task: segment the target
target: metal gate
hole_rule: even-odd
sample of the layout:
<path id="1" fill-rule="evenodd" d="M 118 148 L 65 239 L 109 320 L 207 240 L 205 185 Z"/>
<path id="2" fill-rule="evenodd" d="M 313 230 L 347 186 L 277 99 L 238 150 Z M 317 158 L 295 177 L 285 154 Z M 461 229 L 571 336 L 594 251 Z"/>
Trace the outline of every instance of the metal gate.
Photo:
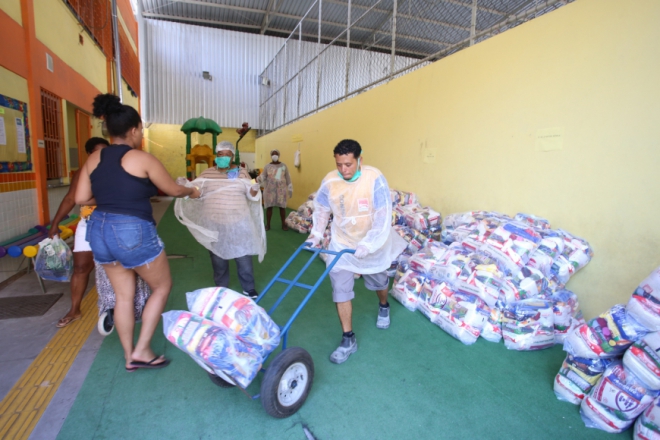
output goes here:
<path id="1" fill-rule="evenodd" d="M 42 115 L 46 156 L 47 179 L 58 179 L 64 177 L 65 173 L 63 144 L 62 131 L 62 112 L 61 99 L 55 95 L 41 88 Z"/>

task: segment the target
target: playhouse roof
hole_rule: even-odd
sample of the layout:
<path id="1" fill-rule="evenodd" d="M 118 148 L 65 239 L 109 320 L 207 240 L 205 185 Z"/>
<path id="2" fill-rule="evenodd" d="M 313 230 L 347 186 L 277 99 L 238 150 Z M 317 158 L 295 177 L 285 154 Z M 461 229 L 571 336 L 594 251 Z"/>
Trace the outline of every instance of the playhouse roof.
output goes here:
<path id="1" fill-rule="evenodd" d="M 223 132 L 221 128 L 215 121 L 199 116 L 201 117 L 190 119 L 183 124 L 181 131 L 187 134 L 194 132 L 201 133 L 201 134 L 208 133 L 212 133 L 217 135 Z"/>

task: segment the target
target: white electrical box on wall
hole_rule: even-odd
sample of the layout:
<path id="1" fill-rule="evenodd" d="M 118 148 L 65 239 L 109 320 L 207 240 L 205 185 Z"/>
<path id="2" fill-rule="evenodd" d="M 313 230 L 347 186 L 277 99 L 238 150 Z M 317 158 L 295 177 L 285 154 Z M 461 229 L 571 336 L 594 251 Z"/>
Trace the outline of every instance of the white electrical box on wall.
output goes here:
<path id="1" fill-rule="evenodd" d="M 54 65 L 52 56 L 50 54 L 46 53 L 46 55 L 47 69 L 52 72 L 54 71 Z"/>

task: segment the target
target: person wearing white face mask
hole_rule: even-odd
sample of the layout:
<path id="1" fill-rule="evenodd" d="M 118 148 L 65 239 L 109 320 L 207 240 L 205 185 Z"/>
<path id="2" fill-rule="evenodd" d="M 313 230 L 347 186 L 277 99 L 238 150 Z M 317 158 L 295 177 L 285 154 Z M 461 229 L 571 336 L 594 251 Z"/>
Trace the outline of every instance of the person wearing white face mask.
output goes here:
<path id="1" fill-rule="evenodd" d="M 255 288 L 252 256 L 256 254 L 261 263 L 266 251 L 266 241 L 261 204 L 261 194 L 258 184 L 252 182 L 246 169 L 233 164 L 235 147 L 231 142 L 223 141 L 216 146 L 215 166 L 206 170 L 190 184 L 199 188 L 201 195 L 200 201 L 186 200 L 175 203 L 175 215 L 186 226 L 197 241 L 209 250 L 212 264 L 215 284 L 221 287 L 228 287 L 230 279 L 229 260 L 236 260 L 237 274 L 245 295 L 255 299 L 259 296 Z"/>
<path id="2" fill-rule="evenodd" d="M 266 232 L 270 229 L 273 207 L 279 207 L 282 227 L 285 232 L 288 228 L 285 223 L 285 210 L 288 199 L 292 197 L 293 188 L 287 166 L 283 163 L 279 161 L 281 153 L 277 150 L 271 150 L 271 156 L 272 162 L 266 165 L 262 173 L 257 180 L 263 187 L 264 206 L 266 209 Z"/>
<path id="3" fill-rule="evenodd" d="M 363 164 L 362 149 L 358 142 L 346 139 L 338 143 L 334 150 L 337 171 L 332 171 L 325 176 L 314 200 L 313 227 L 307 242 L 318 247 L 332 213 L 333 217 L 329 250 L 337 252 L 347 249 L 355 249 L 355 254 L 344 254 L 329 273 L 333 291 L 332 296 L 335 303 L 343 333 L 341 344 L 330 356 L 330 362 L 341 364 L 357 349 L 356 337 L 352 330 L 352 300 L 354 296 L 354 274 L 361 274 L 367 289 L 376 292 L 379 302 L 376 328 L 385 329 L 390 325 L 389 304 L 387 300 L 389 280 L 386 270 L 408 244 L 392 228 L 392 206 L 389 186 L 384 176 L 378 169 Z"/>

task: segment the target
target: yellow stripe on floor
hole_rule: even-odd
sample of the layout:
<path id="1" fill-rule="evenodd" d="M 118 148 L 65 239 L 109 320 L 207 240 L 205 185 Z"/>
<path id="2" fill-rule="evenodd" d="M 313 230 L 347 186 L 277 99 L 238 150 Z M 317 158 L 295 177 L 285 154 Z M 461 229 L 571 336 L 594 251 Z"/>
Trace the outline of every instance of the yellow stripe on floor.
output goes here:
<path id="1" fill-rule="evenodd" d="M 59 386 L 64 379 L 78 353 L 97 324 L 98 316 L 96 308 L 97 298 L 97 290 L 94 286 L 84 298 L 81 305 L 82 319 L 60 329 L 35 359 L 0 404 L 0 439 L 27 439 L 40 419 Z"/>

